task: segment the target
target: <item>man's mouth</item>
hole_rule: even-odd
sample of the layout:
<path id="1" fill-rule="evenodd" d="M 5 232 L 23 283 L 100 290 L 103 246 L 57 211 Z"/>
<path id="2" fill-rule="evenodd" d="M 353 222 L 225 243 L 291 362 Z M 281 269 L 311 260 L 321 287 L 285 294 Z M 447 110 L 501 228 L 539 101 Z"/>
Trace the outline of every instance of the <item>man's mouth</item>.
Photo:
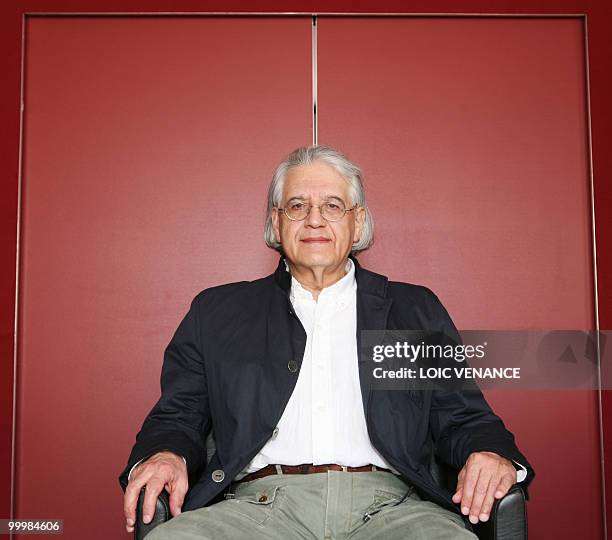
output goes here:
<path id="1" fill-rule="evenodd" d="M 327 238 L 319 237 L 314 237 L 310 238 L 304 238 L 300 241 L 310 243 L 324 243 L 331 242 L 331 239 Z"/>

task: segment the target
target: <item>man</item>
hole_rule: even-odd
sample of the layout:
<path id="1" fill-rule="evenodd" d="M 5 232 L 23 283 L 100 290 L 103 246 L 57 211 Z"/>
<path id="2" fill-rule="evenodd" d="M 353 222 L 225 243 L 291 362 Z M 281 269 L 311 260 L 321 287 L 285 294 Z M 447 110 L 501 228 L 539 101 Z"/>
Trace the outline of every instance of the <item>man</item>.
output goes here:
<path id="1" fill-rule="evenodd" d="M 150 521 L 158 493 L 167 488 L 173 519 L 150 532 L 150 540 L 168 539 L 343 538 L 475 538 L 470 523 L 488 519 L 494 500 L 502 497 L 517 480 L 527 485 L 535 474 L 499 418 L 492 412 L 480 392 L 436 391 L 417 394 L 399 390 L 373 390 L 357 355 L 361 331 L 383 329 L 440 331 L 456 336 L 456 329 L 437 297 L 425 287 L 395 282 L 361 267 L 354 256 L 373 242 L 373 223 L 365 200 L 360 169 L 341 154 L 323 145 L 297 149 L 278 166 L 269 189 L 265 238 L 267 245 L 282 253 L 276 273 L 256 281 L 228 284 L 203 291 L 196 297 L 166 350 L 162 372 L 162 396 L 145 420 L 120 481 L 125 490 L 124 507 L 128 533 L 134 529 L 136 500 L 145 485 L 144 522 Z M 460 470 L 454 495 L 436 484 L 428 470 L 433 448 L 440 459 Z M 212 429 L 217 449 L 207 464 L 205 440 Z"/>

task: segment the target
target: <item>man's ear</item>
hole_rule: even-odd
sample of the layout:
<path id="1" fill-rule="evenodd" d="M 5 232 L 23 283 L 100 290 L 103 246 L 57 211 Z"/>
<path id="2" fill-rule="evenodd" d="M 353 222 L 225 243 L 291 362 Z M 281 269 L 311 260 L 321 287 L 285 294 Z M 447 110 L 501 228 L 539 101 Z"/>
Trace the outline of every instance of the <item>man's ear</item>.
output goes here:
<path id="1" fill-rule="evenodd" d="M 276 240 L 279 244 L 281 242 L 280 238 L 279 219 L 279 212 L 277 208 L 272 208 L 271 214 L 272 224 L 273 229 L 276 239 Z"/>
<path id="2" fill-rule="evenodd" d="M 353 244 L 360 240 L 363 233 L 363 225 L 364 227 L 366 213 L 365 208 L 361 207 L 357 207 L 355 210 L 355 229 L 353 239 Z"/>

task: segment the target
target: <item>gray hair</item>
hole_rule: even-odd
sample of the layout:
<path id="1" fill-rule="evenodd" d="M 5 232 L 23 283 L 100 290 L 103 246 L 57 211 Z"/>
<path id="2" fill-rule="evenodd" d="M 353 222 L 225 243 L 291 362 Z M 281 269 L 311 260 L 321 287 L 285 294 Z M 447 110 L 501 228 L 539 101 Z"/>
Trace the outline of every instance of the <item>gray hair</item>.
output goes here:
<path id="1" fill-rule="evenodd" d="M 282 245 L 276 240 L 272 224 L 272 209 L 280 204 L 285 180 L 288 173 L 291 169 L 299 166 L 311 164 L 316 161 L 321 161 L 335 169 L 349 184 L 352 205 L 356 205 L 365 208 L 365 218 L 361 238 L 352 245 L 351 253 L 355 255 L 371 246 L 373 242 L 373 233 L 374 229 L 373 220 L 366 202 L 361 170 L 358 165 L 352 162 L 343 154 L 327 146 L 321 145 L 315 145 L 307 147 L 301 147 L 295 150 L 290 154 L 279 164 L 274 173 L 268 190 L 267 215 L 264 230 L 264 239 L 267 246 L 282 253 Z"/>

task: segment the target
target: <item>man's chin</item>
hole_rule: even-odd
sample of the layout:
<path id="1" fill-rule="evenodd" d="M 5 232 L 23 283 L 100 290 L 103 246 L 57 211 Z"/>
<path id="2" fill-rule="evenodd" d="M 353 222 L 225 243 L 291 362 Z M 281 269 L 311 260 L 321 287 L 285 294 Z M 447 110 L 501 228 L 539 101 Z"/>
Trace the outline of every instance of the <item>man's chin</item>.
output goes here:
<path id="1" fill-rule="evenodd" d="M 297 265 L 305 267 L 332 267 L 337 265 L 336 258 L 328 255 L 322 254 L 310 254 L 312 255 L 298 258 L 300 259 L 295 261 Z"/>

